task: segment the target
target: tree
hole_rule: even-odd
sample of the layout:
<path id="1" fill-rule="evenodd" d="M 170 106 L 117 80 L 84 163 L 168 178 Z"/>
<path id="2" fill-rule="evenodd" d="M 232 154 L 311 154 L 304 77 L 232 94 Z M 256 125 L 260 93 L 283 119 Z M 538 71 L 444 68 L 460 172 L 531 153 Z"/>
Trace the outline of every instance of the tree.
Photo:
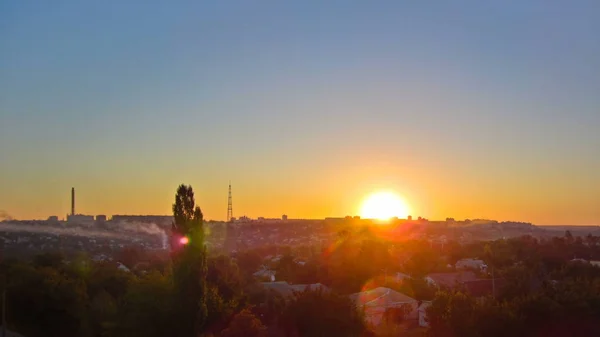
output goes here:
<path id="1" fill-rule="evenodd" d="M 224 255 L 212 257 L 207 260 L 208 270 L 206 279 L 207 283 L 206 305 L 208 311 L 207 322 L 206 326 L 210 331 L 217 332 L 221 331 L 226 325 L 228 319 L 241 307 L 243 307 L 246 301 L 246 297 L 243 291 L 243 282 L 241 278 L 237 264 L 230 258 Z"/>
<path id="2" fill-rule="evenodd" d="M 421 301 L 430 301 L 434 298 L 437 288 L 429 283 L 423 278 L 407 278 L 398 283 L 394 282 L 389 284 L 389 288 L 390 287 L 404 294 Z"/>
<path id="3" fill-rule="evenodd" d="M 457 292 L 438 292 L 431 306 L 427 308 L 427 317 L 430 327 L 429 331 L 431 336 L 435 337 L 476 336 L 476 332 L 473 329 L 474 323 L 474 309 L 476 304 L 474 299 L 468 295 Z"/>
<path id="4" fill-rule="evenodd" d="M 33 260 L 33 264 L 37 267 L 50 267 L 56 269 L 58 269 L 62 267 L 64 260 L 64 255 L 58 252 L 49 252 L 51 253 L 40 254 L 35 256 Z"/>
<path id="5" fill-rule="evenodd" d="M 262 264 L 263 258 L 255 250 L 247 251 L 238 253 L 237 258 L 239 268 L 242 273 L 247 277 L 251 277 L 253 273 L 257 271 Z"/>
<path id="6" fill-rule="evenodd" d="M 296 275 L 298 267 L 297 263 L 294 260 L 294 256 L 287 254 L 280 258 L 276 268 L 277 276 L 277 281 L 286 281 L 292 283 L 296 283 Z"/>
<path id="7" fill-rule="evenodd" d="M 199 206 L 195 205 L 194 193 L 192 187 L 183 184 L 178 187 L 175 198 L 175 202 L 172 207 L 174 216 L 173 231 L 182 235 L 189 235 L 202 229 L 203 216 Z"/>
<path id="8" fill-rule="evenodd" d="M 180 314 L 182 311 L 174 311 L 172 306 L 181 304 L 172 302 L 180 298 L 173 298 L 173 286 L 170 278 L 157 272 L 153 272 L 139 279 L 132 283 L 124 297 L 117 328 L 117 336 L 130 337 L 154 337 L 172 336 L 176 333 L 181 333 L 181 324 L 190 324 L 184 321 L 179 317 L 173 317 L 173 313 Z"/>
<path id="9" fill-rule="evenodd" d="M 207 272 L 206 249 L 204 242 L 203 216 L 199 206 L 195 205 L 194 193 L 192 187 L 181 184 L 178 188 L 173 206 L 174 221 L 172 225 L 172 246 L 173 273 L 177 302 L 177 319 L 179 328 L 176 333 L 180 336 L 197 336 L 202 330 L 208 316 L 206 302 L 206 278 Z M 180 240 L 185 237 L 186 241 Z"/>
<path id="10" fill-rule="evenodd" d="M 87 280 L 88 293 L 90 297 L 94 297 L 99 293 L 104 291 L 111 295 L 114 299 L 121 299 L 127 291 L 129 285 L 133 278 L 132 274 L 118 269 L 112 264 L 101 262 L 94 265 Z"/>
<path id="11" fill-rule="evenodd" d="M 363 335 L 366 329 L 361 311 L 357 309 L 355 305 L 349 298 L 340 296 L 317 289 L 316 291 L 308 290 L 295 295 L 295 298 L 291 301 L 282 314 L 280 322 L 284 331 L 290 336 L 304 336 L 309 337 L 332 336 L 345 336 L 350 337 Z"/>
<path id="12" fill-rule="evenodd" d="M 566 230 L 565 233 L 565 238 L 569 244 L 573 242 L 574 238 L 570 230 Z"/>
<path id="13" fill-rule="evenodd" d="M 117 312 L 117 304 L 115 299 L 106 291 L 101 291 L 92 298 L 91 298 L 89 314 L 90 316 L 90 328 L 95 336 L 105 336 L 111 334 L 116 326 Z"/>
<path id="14" fill-rule="evenodd" d="M 49 267 L 41 267 L 37 269 L 30 265 L 15 265 L 8 272 L 11 284 L 10 291 L 7 292 L 7 320 L 15 330 L 27 336 L 76 336 L 81 335 L 86 319 L 86 306 L 88 298 L 86 292 L 86 286 L 83 280 L 70 278 L 56 269 Z"/>
<path id="15" fill-rule="evenodd" d="M 244 309 L 233 318 L 228 327 L 221 332 L 221 337 L 267 337 L 266 327 L 262 324 L 260 320 L 255 317 L 249 310 Z"/>

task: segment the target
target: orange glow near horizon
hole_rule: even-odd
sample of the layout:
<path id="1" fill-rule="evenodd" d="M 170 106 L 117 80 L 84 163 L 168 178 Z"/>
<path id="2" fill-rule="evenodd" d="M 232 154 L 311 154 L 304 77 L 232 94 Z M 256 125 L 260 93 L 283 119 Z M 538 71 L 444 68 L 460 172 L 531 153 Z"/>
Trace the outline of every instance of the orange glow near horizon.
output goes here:
<path id="1" fill-rule="evenodd" d="M 360 217 L 367 219 L 388 220 L 393 217 L 406 218 L 409 214 L 409 207 L 405 201 L 393 192 L 377 192 L 370 195 L 363 201 L 360 212 Z"/>

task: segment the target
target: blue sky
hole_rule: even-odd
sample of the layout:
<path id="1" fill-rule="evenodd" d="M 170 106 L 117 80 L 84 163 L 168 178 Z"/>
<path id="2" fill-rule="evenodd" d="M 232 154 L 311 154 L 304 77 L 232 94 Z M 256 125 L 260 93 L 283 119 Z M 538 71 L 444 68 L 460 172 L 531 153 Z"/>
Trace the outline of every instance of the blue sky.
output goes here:
<path id="1" fill-rule="evenodd" d="M 412 1 L 304 1 L 300 2 L 116 1 L 89 2 L 71 1 L 6 1 L 0 4 L 0 158 L 0 208 L 19 217 L 43 217 L 67 212 L 69 187 L 78 188 L 82 213 L 168 213 L 177 183 L 192 183 L 209 218 L 224 218 L 227 181 L 233 180 L 237 215 L 315 217 L 351 214 L 357 210 L 361 197 L 371 189 L 389 188 L 404 196 L 417 214 L 433 218 L 446 216 L 512 218 L 548 224 L 600 223 L 600 131 L 600 3 L 596 1 L 500 1 L 493 4 L 480 1 L 439 2 L 434 4 Z"/>

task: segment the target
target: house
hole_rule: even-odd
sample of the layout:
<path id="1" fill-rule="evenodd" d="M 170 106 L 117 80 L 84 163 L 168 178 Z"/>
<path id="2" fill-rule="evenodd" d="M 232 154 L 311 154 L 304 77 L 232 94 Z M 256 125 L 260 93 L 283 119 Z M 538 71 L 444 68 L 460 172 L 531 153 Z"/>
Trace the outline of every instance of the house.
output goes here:
<path id="1" fill-rule="evenodd" d="M 475 270 L 486 271 L 487 270 L 487 266 L 483 260 L 470 258 L 465 258 L 467 259 L 462 259 L 456 262 L 455 267 L 458 270 L 471 269 Z"/>
<path id="2" fill-rule="evenodd" d="M 418 323 L 420 327 L 428 327 L 429 325 L 428 321 L 427 320 L 427 308 L 431 306 L 431 301 L 424 301 L 419 305 L 418 310 Z"/>
<path id="3" fill-rule="evenodd" d="M 328 292 L 329 288 L 319 283 L 313 284 L 303 284 L 291 285 L 284 281 L 280 281 L 276 282 L 261 282 L 262 286 L 267 289 L 273 290 L 279 293 L 284 297 L 290 297 L 294 295 L 294 293 L 302 292 L 308 290 L 320 290 Z"/>
<path id="4" fill-rule="evenodd" d="M 406 308 L 408 314 L 403 318 L 416 320 L 418 317 L 418 301 L 406 295 L 388 288 L 383 287 L 379 287 L 374 289 L 349 295 L 349 298 L 355 303 L 358 308 L 364 309 L 366 321 L 374 327 L 379 326 L 382 322 L 384 316 L 388 310 L 395 309 Z"/>
<path id="5" fill-rule="evenodd" d="M 462 271 L 464 272 L 446 273 L 433 273 L 426 276 L 425 279 L 428 283 L 437 287 L 454 288 L 461 285 L 465 282 L 469 281 L 473 281 L 477 279 L 476 275 L 471 271 Z"/>
<path id="6" fill-rule="evenodd" d="M 397 272 L 395 276 L 396 280 L 398 283 L 402 282 L 407 279 L 408 279 L 412 278 L 408 275 L 400 272 Z"/>
<path id="7" fill-rule="evenodd" d="M 275 279 L 276 271 L 271 270 L 264 268 L 263 268 L 252 274 L 254 275 L 253 276 L 260 280 L 267 281 L 271 281 L 271 282 L 275 281 Z"/>
<path id="8" fill-rule="evenodd" d="M 122 271 L 130 273 L 131 272 L 130 269 L 123 264 L 119 262 L 117 262 L 117 268 Z"/>

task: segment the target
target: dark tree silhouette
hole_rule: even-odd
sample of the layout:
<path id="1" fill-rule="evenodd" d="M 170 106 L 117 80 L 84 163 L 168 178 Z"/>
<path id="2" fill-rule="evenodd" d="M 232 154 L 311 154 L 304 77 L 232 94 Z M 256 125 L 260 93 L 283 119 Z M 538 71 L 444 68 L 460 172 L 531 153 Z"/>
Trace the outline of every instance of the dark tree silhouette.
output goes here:
<path id="1" fill-rule="evenodd" d="M 283 329 L 288 336 L 304 336 L 308 337 L 329 336 L 363 336 L 366 330 L 362 312 L 356 308 L 354 303 L 348 298 L 319 290 L 314 291 L 308 290 L 296 295 L 283 312 L 281 317 L 280 324 Z"/>
<path id="2" fill-rule="evenodd" d="M 206 248 L 204 244 L 203 216 L 199 206 L 195 205 L 194 193 L 191 186 L 179 185 L 173 206 L 174 221 L 172 227 L 173 236 L 172 245 L 173 273 L 177 302 L 175 314 L 179 323 L 177 334 L 181 336 L 197 336 L 203 329 L 208 315 L 206 303 L 207 288 L 206 283 L 207 268 L 206 255 Z M 187 245 L 179 240 L 182 236 L 187 238 Z"/>
<path id="3" fill-rule="evenodd" d="M 172 207 L 174 217 L 174 221 L 172 227 L 173 232 L 185 236 L 190 235 L 199 230 L 202 229 L 203 221 L 203 215 L 200 209 L 200 207 L 195 205 L 194 193 L 192 187 L 183 184 L 178 187 L 175 198 L 175 202 Z"/>
<path id="4" fill-rule="evenodd" d="M 228 327 L 221 332 L 221 337 L 267 337 L 266 327 L 262 324 L 260 320 L 255 317 L 249 310 L 246 309 L 235 315 Z"/>

